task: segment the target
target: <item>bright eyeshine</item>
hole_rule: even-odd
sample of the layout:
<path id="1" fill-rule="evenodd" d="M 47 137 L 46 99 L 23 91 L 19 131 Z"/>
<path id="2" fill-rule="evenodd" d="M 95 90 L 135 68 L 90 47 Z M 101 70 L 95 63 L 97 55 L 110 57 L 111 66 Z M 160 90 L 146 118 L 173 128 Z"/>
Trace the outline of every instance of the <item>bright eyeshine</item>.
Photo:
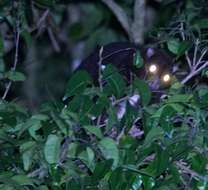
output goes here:
<path id="1" fill-rule="evenodd" d="M 153 66 L 152 64 L 149 68 L 149 72 L 154 73 L 158 72 L 157 71 L 157 66 L 153 64 Z"/>
<path id="2" fill-rule="evenodd" d="M 165 82 L 169 82 L 170 80 L 170 75 L 169 74 L 165 74 L 163 77 L 163 81 Z"/>

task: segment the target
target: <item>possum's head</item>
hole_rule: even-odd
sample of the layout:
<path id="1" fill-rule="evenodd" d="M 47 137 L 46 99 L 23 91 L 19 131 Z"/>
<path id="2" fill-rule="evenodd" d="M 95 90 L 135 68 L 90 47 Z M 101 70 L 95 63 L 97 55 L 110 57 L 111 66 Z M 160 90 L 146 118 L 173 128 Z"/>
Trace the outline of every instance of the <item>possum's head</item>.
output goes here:
<path id="1" fill-rule="evenodd" d="M 145 77 L 150 87 L 153 91 L 156 90 L 165 88 L 169 86 L 170 86 L 173 75 L 174 70 L 173 67 L 172 60 L 169 55 L 168 55 L 164 52 L 161 50 L 156 49 L 152 48 L 146 48 L 145 50 L 144 48 L 143 56 L 146 73 L 146 75 Z"/>

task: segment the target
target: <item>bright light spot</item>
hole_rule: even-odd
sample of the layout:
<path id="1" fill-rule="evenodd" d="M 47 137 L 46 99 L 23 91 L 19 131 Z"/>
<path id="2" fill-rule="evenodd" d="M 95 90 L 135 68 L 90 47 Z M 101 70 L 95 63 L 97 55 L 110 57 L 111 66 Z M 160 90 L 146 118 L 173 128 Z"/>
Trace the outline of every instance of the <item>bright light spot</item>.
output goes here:
<path id="1" fill-rule="evenodd" d="M 169 74 L 165 74 L 163 77 L 163 81 L 165 82 L 169 82 L 170 80 L 170 75 Z"/>
<path id="2" fill-rule="evenodd" d="M 152 73 L 156 73 L 157 71 L 157 66 L 156 65 L 152 65 L 149 67 L 149 71 Z"/>
<path id="3" fill-rule="evenodd" d="M 101 65 L 101 70 L 105 70 L 106 66 L 105 65 Z"/>

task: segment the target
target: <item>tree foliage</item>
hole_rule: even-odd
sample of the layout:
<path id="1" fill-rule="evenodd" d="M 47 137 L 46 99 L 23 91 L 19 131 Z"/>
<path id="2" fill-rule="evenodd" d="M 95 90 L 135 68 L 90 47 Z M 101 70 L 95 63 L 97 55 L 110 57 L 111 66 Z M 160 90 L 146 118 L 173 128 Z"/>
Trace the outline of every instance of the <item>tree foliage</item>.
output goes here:
<path id="1" fill-rule="evenodd" d="M 32 46 L 38 54 L 37 60 L 48 56 L 52 61 L 56 62 L 55 56 L 61 64 L 62 58 L 66 55 L 64 49 L 73 51 L 76 46 L 68 46 L 68 41 L 72 44 L 84 42 L 86 50 L 90 51 L 98 44 L 102 45 L 115 40 L 124 40 L 128 38 L 114 15 L 102 1 L 85 2 L 45 0 L 23 1 L 12 1 L 2 0 L 0 4 L 0 26 L 2 30 L 0 38 L 0 77 L 2 97 L 0 103 L 0 153 L 1 157 L 0 170 L 0 190 L 32 189 L 45 190 L 62 190 L 66 189 L 75 190 L 86 189 L 105 190 L 171 189 L 208 189 L 207 179 L 208 175 L 207 169 L 208 159 L 207 151 L 208 145 L 208 132 L 207 125 L 208 119 L 207 50 L 207 38 L 208 20 L 206 16 L 207 6 L 206 0 L 196 1 L 187 0 L 179 3 L 174 1 L 165 1 L 159 5 L 165 11 L 160 13 L 157 22 L 147 35 L 152 39 L 156 39 L 157 46 L 165 49 L 171 53 L 175 61 L 175 65 L 181 74 L 173 80 L 171 87 L 166 92 L 166 96 L 161 98 L 159 102 L 151 102 L 154 96 L 145 81 L 137 78 L 129 85 L 116 69 L 110 65 L 101 73 L 106 82 L 105 86 L 95 86 L 87 72 L 80 71 L 71 76 L 65 86 L 65 90 L 61 95 L 64 101 L 59 98 L 49 102 L 44 102 L 36 112 L 31 112 L 30 107 L 23 106 L 24 102 L 13 101 L 7 101 L 13 87 L 26 82 L 32 73 L 24 74 L 24 57 Z M 75 10 L 84 15 L 64 26 L 68 8 L 70 8 L 69 12 Z M 131 18 L 134 1 L 120 1 L 119 5 Z M 135 91 L 139 93 L 142 102 L 136 106 L 132 105 L 132 96 Z M 116 116 L 121 102 L 126 105 L 126 110 L 121 117 Z M 56 84 L 55 77 L 50 81 L 57 91 Z M 41 80 L 40 72 L 36 78 Z M 178 10 L 175 13 L 169 10 Z M 70 57 L 76 58 L 77 54 Z M 44 51 L 38 51 L 41 47 Z"/>

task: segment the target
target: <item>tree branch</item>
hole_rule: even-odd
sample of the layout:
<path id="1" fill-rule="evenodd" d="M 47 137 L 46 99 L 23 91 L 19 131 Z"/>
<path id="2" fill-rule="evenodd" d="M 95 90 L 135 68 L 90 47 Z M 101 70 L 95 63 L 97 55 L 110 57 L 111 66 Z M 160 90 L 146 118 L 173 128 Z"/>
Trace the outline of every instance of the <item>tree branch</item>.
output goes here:
<path id="1" fill-rule="evenodd" d="M 208 61 L 206 61 L 203 65 L 196 70 L 191 71 L 182 81 L 181 83 L 183 84 L 187 83 L 190 79 L 200 73 L 204 68 L 208 67 Z"/>
<path id="2" fill-rule="evenodd" d="M 143 44 L 144 40 L 144 29 L 145 13 L 145 0 L 137 0 L 135 1 L 134 10 L 134 20 L 132 24 L 131 30 L 132 36 L 133 34 L 133 39 L 134 43 L 139 44 Z"/>
<path id="3" fill-rule="evenodd" d="M 112 0 L 102 0 L 102 1 L 105 5 L 109 7 L 109 8 L 113 13 L 116 17 L 125 31 L 131 40 L 132 37 L 131 35 L 130 24 L 130 20 L 129 18 L 121 6 L 120 6 L 115 2 Z"/>
<path id="4" fill-rule="evenodd" d="M 15 71 L 17 66 L 18 60 L 19 46 L 20 34 L 20 30 L 19 26 L 20 24 L 18 19 L 16 27 L 15 47 L 15 54 L 13 66 L 12 65 L 11 71 Z M 7 83 L 5 91 L 2 97 L 3 100 L 5 100 L 11 87 L 12 83 L 11 79 L 8 84 Z"/>
<path id="5" fill-rule="evenodd" d="M 198 74 L 204 69 L 207 67 L 208 67 L 208 61 L 203 61 L 203 59 L 207 52 L 207 49 L 203 50 L 200 56 L 198 56 L 200 40 L 196 39 L 195 43 L 193 59 L 191 60 L 188 54 L 188 51 L 185 52 L 186 61 L 187 61 L 190 70 L 189 74 L 180 82 L 183 84 L 187 83 L 189 80 Z M 186 38 L 186 36 L 185 38 L 184 27 L 184 23 L 181 23 L 180 26 L 181 37 L 184 42 Z M 197 57 L 199 57 L 198 59 L 197 61 Z"/>

